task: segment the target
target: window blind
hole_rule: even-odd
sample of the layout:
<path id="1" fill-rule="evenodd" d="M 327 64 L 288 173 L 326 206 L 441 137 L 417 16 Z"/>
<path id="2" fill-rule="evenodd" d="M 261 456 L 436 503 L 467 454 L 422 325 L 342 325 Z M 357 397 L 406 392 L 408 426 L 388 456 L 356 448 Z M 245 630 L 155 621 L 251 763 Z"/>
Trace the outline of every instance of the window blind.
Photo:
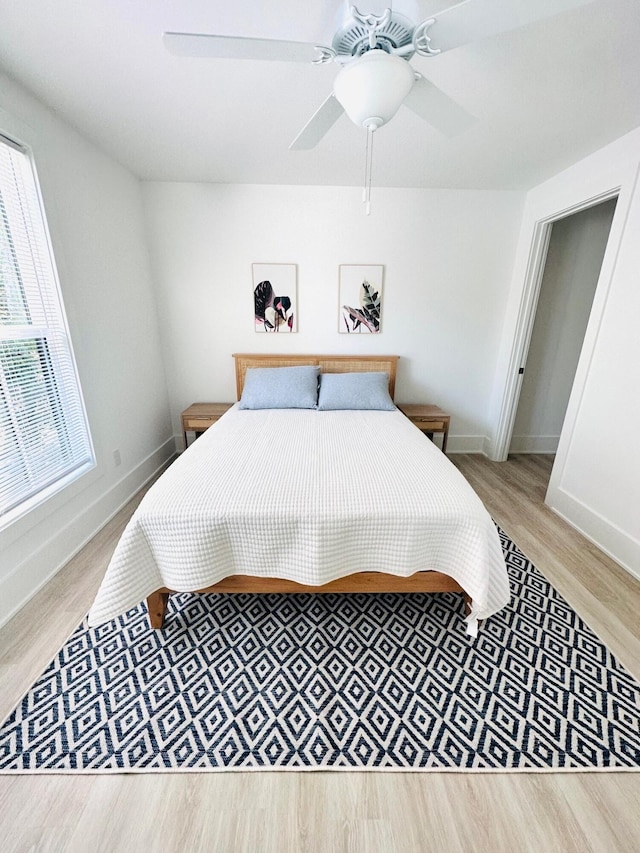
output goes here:
<path id="1" fill-rule="evenodd" d="M 0 135 L 0 527 L 53 491 L 94 465 L 93 452 L 56 272 L 34 168 L 28 152 L 16 143 Z"/>

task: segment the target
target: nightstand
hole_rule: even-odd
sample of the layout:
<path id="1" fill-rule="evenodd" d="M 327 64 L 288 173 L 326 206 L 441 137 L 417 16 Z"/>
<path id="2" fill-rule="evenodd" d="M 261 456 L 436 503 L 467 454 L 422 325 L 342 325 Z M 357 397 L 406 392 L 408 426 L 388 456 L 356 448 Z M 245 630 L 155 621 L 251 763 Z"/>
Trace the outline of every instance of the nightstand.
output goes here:
<path id="1" fill-rule="evenodd" d="M 422 431 L 426 433 L 432 440 L 434 433 L 442 433 L 442 452 L 446 453 L 447 442 L 450 420 L 450 415 L 434 405 L 410 404 L 396 404 L 407 418 Z"/>
<path id="2" fill-rule="evenodd" d="M 185 441 L 185 449 L 188 445 L 187 438 L 187 432 L 192 431 L 196 433 L 196 438 L 213 424 L 226 412 L 235 404 L 231 403 L 194 403 L 184 410 L 181 415 L 183 432 Z"/>

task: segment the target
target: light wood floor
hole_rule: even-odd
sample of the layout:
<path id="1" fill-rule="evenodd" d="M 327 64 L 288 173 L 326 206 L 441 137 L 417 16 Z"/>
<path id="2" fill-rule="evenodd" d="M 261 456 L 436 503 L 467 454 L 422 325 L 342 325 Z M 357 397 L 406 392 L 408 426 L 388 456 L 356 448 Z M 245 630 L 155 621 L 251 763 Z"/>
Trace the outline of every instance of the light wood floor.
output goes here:
<path id="1" fill-rule="evenodd" d="M 640 773 L 491 774 L 419 773 L 256 772 L 252 773 L 166 774 L 95 776 L 0 776 L 0 851 L 12 851 L 223 851 L 361 851 L 365 853 L 418 851 L 492 853 L 499 851 L 548 853 L 636 851 L 640 849 Z M 551 463 L 546 457 L 515 456 L 505 463 L 492 463 L 480 456 L 452 456 L 453 460 L 480 494 L 495 519 L 635 675 L 640 678 L 640 584 L 543 506 L 543 497 Z M 38 595 L 0 633 L 0 717 L 4 719 L 86 613 L 121 530 L 133 509 L 133 501 Z"/>

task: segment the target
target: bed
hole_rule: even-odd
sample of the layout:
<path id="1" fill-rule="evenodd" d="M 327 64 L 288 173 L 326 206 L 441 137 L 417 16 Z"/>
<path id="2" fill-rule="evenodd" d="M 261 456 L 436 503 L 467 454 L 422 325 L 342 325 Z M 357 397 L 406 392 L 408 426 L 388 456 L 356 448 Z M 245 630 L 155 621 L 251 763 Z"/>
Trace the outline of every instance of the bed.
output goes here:
<path id="1" fill-rule="evenodd" d="M 479 498 L 446 456 L 393 405 L 398 356 L 234 355 L 238 402 L 181 455 L 147 492 L 120 539 L 88 617 L 90 626 L 115 618 L 146 599 L 152 627 L 162 628 L 170 595 L 177 592 L 208 593 L 313 593 L 456 592 L 466 601 L 467 632 L 475 636 L 479 621 L 500 610 L 510 599 L 507 576 L 497 530 Z M 315 371 L 319 374 L 320 391 L 339 388 L 336 408 L 243 408 L 250 395 L 247 380 Z M 380 410 L 342 408 L 340 390 L 359 377 L 378 378 L 383 374 L 389 408 Z M 279 368 L 296 368 L 287 374 Z"/>

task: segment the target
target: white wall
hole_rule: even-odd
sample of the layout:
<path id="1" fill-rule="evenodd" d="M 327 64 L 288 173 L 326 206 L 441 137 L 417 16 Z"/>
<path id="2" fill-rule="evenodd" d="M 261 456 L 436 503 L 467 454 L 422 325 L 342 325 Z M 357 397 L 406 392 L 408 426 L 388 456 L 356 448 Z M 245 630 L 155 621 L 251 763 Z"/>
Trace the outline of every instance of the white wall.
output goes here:
<path id="1" fill-rule="evenodd" d="M 515 363 L 514 341 L 529 272 L 532 242 L 538 225 L 618 189 L 619 196 L 565 420 L 547 496 L 549 505 L 635 575 L 640 576 L 640 445 L 637 434 L 640 423 L 640 335 L 637 328 L 640 317 L 640 239 L 640 191 L 637 184 L 640 161 L 640 130 L 634 131 L 528 193 L 506 314 L 492 406 L 493 432 L 496 436 L 503 411 L 506 387 Z"/>
<path id="2" fill-rule="evenodd" d="M 72 555 L 172 453 L 173 445 L 156 310 L 145 241 L 139 181 L 117 165 L 5 76 L 0 76 L 0 130 L 30 146 L 34 153 L 97 459 L 97 468 L 0 533 L 0 625 L 61 567 Z M 114 462 L 114 450 L 120 450 L 122 462 L 118 468 Z"/>
<path id="3" fill-rule="evenodd" d="M 529 452 L 556 453 L 558 443 L 590 313 L 609 233 L 616 200 L 612 199 L 557 221 L 553 225 L 527 359 L 509 453 Z"/>
<path id="4" fill-rule="evenodd" d="M 180 434 L 179 412 L 192 402 L 236 400 L 232 352 L 263 352 L 389 353 L 401 355 L 396 393 L 397 401 L 435 402 L 452 412 L 450 450 L 481 450 L 489 426 L 488 407 L 522 207 L 523 194 L 503 192 L 374 189 L 372 216 L 365 216 L 359 190 L 352 188 L 151 183 L 144 186 L 145 209 L 157 288 L 175 434 Z M 271 335 L 254 333 L 251 262 L 297 263 L 299 333 Z M 381 335 L 338 334 L 338 266 L 350 263 L 385 265 Z"/>

